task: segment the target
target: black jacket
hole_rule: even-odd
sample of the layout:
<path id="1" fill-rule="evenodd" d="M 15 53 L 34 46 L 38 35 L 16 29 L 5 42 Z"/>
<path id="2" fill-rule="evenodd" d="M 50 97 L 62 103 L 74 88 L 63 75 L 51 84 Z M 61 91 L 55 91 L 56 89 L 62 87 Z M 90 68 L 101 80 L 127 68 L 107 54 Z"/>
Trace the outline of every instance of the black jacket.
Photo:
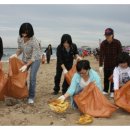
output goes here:
<path id="1" fill-rule="evenodd" d="M 3 55 L 3 43 L 1 37 L 0 38 L 0 61 Z"/>
<path id="2" fill-rule="evenodd" d="M 52 48 L 50 49 L 46 48 L 46 50 L 44 51 L 46 54 L 47 55 L 52 55 Z"/>
<path id="3" fill-rule="evenodd" d="M 71 48 L 70 46 L 70 50 L 68 53 L 66 50 L 63 46 L 59 45 L 57 48 L 57 54 L 56 52 L 57 58 L 57 64 L 61 65 L 64 64 L 70 63 L 71 65 L 73 62 L 74 57 L 77 53 L 78 55 L 78 50 L 76 44 L 72 43 Z"/>

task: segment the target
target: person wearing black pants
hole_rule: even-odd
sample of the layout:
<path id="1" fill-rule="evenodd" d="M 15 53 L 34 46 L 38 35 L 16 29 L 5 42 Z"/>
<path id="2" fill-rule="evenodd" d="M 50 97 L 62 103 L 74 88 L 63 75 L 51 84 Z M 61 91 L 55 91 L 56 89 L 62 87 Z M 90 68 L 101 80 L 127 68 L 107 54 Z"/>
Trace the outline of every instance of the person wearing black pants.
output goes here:
<path id="1" fill-rule="evenodd" d="M 114 68 L 108 69 L 104 68 L 104 84 L 105 88 L 104 86 L 104 91 L 107 92 L 109 91 L 109 87 L 110 87 L 110 92 L 114 92 L 114 87 L 113 89 L 114 85 L 113 83 L 110 83 L 109 78 L 113 73 Z"/>
<path id="2" fill-rule="evenodd" d="M 114 33 L 113 29 L 109 28 L 108 27 L 105 31 L 105 35 L 104 33 L 106 39 L 101 43 L 100 47 L 99 62 L 99 70 L 101 74 L 103 71 L 103 65 L 104 67 L 104 87 L 103 94 L 109 94 L 108 89 L 109 91 L 109 85 L 110 87 L 110 97 L 114 97 L 114 95 L 113 84 L 110 84 L 109 79 L 108 81 L 109 77 L 113 74 L 114 67 L 115 68 L 117 63 L 117 59 L 118 55 L 122 52 L 122 46 L 119 40 L 115 39 L 114 37 Z"/>
<path id="3" fill-rule="evenodd" d="M 1 59 L 3 55 L 3 44 L 1 36 L 0 39 L 0 62 L 1 60 Z"/>
<path id="4" fill-rule="evenodd" d="M 60 89 L 60 83 L 62 72 L 65 74 L 72 68 L 74 57 L 76 56 L 77 61 L 79 59 L 80 61 L 81 57 L 79 57 L 78 52 L 78 50 L 76 44 L 72 43 L 72 40 L 70 35 L 68 34 L 64 34 L 61 39 L 61 42 L 59 46 L 58 44 L 56 56 L 57 56 L 56 70 L 56 74 L 54 80 L 55 85 L 54 86 L 53 90 L 54 90 L 53 94 L 56 95 L 59 93 Z M 69 85 L 65 79 L 64 80 L 64 81 L 62 85 L 62 94 L 64 94 L 67 90 Z"/>
<path id="5" fill-rule="evenodd" d="M 52 54 L 52 49 L 51 44 L 49 44 L 45 51 L 47 60 L 48 65 L 50 63 L 50 59 Z"/>
<path id="6" fill-rule="evenodd" d="M 54 91 L 55 93 L 59 92 L 60 88 L 59 84 L 60 84 L 61 77 L 63 69 L 62 70 L 61 66 L 57 65 L 56 70 L 55 83 Z M 69 85 L 65 79 L 64 80 L 62 86 L 62 93 L 64 94 L 67 90 Z M 64 64 L 67 70 L 69 71 L 72 67 L 73 63 L 67 63 L 69 64 Z"/>

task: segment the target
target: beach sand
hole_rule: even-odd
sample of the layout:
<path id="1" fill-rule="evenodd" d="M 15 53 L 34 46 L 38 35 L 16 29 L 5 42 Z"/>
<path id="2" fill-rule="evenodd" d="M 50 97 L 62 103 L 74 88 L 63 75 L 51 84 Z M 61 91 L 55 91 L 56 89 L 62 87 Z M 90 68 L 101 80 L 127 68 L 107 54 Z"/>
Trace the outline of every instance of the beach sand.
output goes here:
<path id="1" fill-rule="evenodd" d="M 61 95 L 61 92 L 57 95 L 52 95 L 54 83 L 55 70 L 56 66 L 56 60 L 51 60 L 51 64 L 41 64 L 37 77 L 36 95 L 35 104 L 32 106 L 27 104 L 27 100 L 18 100 L 17 104 L 13 106 L 6 106 L 4 102 L 0 100 L 0 125 L 16 125 L 20 126 L 22 125 L 39 126 L 37 125 L 44 126 L 76 126 L 76 120 L 77 122 L 80 116 L 80 112 L 78 110 L 74 110 L 70 107 L 68 108 L 66 112 L 62 114 L 58 114 L 51 111 L 47 103 L 48 101 L 49 100 L 54 98 L 55 99 Z M 126 125 L 130 125 L 130 114 L 121 109 L 119 109 L 115 112 L 114 112 L 110 118 L 94 118 L 94 122 L 88 125 L 92 126 L 105 126 Z M 98 62 L 92 57 L 88 57 L 86 58 L 90 60 L 91 67 L 98 71 Z M 8 63 L 3 63 L 4 70 L 7 72 L 7 69 Z M 112 102 L 114 101 L 108 97 L 107 98 Z M 62 79 L 63 81 L 63 77 L 62 75 Z"/>

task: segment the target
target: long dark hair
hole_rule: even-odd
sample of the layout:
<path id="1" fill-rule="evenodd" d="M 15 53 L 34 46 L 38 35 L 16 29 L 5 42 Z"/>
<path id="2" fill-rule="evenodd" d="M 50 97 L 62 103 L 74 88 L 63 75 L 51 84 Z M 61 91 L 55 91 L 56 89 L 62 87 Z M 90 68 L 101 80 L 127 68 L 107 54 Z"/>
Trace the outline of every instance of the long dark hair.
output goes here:
<path id="1" fill-rule="evenodd" d="M 72 43 L 72 39 L 70 35 L 68 34 L 63 34 L 62 36 L 60 45 L 63 46 L 63 45 L 66 41 L 71 47 Z"/>

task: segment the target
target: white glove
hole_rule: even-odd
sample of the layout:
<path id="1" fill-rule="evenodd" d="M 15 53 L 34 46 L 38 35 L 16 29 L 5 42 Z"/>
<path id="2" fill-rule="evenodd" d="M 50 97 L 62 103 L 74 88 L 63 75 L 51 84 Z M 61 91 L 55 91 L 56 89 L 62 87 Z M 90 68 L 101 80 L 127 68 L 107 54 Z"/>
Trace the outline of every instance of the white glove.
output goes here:
<path id="1" fill-rule="evenodd" d="M 83 59 L 79 56 L 78 55 L 76 59 L 78 60 L 82 60 Z"/>
<path id="2" fill-rule="evenodd" d="M 68 72 L 67 69 L 64 69 L 63 72 L 65 74 Z"/>
<path id="3" fill-rule="evenodd" d="M 10 56 L 10 58 L 17 57 L 17 54 L 14 54 Z"/>
<path id="4" fill-rule="evenodd" d="M 57 99 L 64 101 L 65 100 L 65 96 L 63 95 L 61 96 Z"/>
<path id="5" fill-rule="evenodd" d="M 27 65 L 23 65 L 25 66 L 23 66 L 19 69 L 22 73 L 23 72 L 27 69 Z"/>
<path id="6" fill-rule="evenodd" d="M 103 67 L 99 67 L 99 71 L 101 75 L 103 72 Z"/>

